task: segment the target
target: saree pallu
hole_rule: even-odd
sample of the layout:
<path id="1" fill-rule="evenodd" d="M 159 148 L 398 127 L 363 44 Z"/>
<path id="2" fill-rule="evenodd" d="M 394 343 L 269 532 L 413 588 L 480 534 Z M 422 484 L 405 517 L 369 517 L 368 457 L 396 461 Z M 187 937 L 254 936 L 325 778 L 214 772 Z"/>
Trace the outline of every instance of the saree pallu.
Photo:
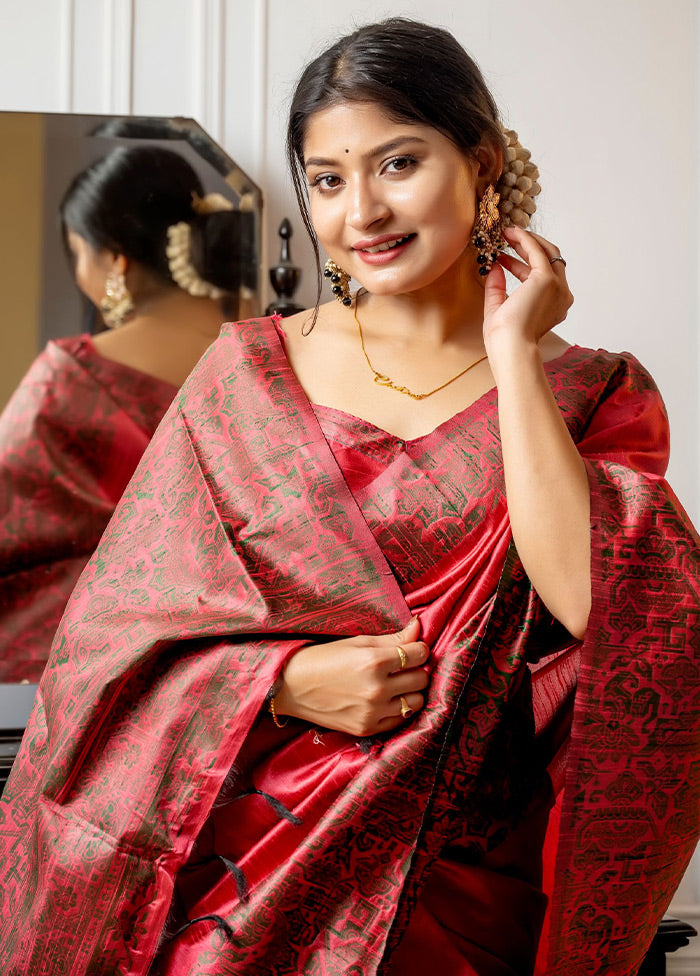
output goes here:
<path id="1" fill-rule="evenodd" d="M 111 516 L 152 435 L 176 393 L 176 387 L 99 356 L 88 335 L 51 341 L 36 359 L 0 417 L 0 681 L 39 680 L 57 626 L 71 592 Z"/>
<path id="2" fill-rule="evenodd" d="M 288 740 L 273 741 L 249 761 L 256 736 L 278 735 L 264 717 L 266 693 L 285 662 L 303 644 L 358 634 L 394 632 L 417 611 L 434 661 L 426 707 L 404 728 L 361 749 L 352 738 L 329 732 L 319 759 L 324 775 L 300 768 L 310 783 L 290 817 L 276 815 L 240 858 L 248 884 L 198 960 L 202 973 L 388 973 L 433 870 L 452 846 L 468 852 L 476 868 L 521 824 L 545 777 L 563 796 L 551 887 L 552 899 L 542 973 L 634 975 L 695 846 L 698 830 L 700 718 L 694 705 L 698 676 L 698 539 L 662 477 L 667 447 L 664 415 L 653 384 L 632 357 L 574 348 L 546 368 L 556 398 L 589 469 L 592 496 L 593 606 L 586 640 L 578 647 L 544 611 L 512 547 L 505 505 L 495 391 L 483 397 L 445 431 L 465 464 L 461 472 L 430 471 L 431 451 L 424 452 L 422 471 L 398 455 L 396 504 L 414 517 L 412 535 L 385 544 L 408 547 L 458 524 L 462 538 L 433 569 L 412 580 L 409 605 L 290 368 L 271 319 L 229 325 L 187 382 L 158 431 L 73 596 L 56 637 L 25 740 L 1 804 L 0 966 L 11 975 L 146 974 L 157 954 L 171 952 L 164 930 L 174 891 L 232 783 L 266 761 L 268 774 Z M 269 800 L 259 782 L 240 782 L 241 792 L 260 790 L 258 813 L 233 825 L 243 837 L 256 830 Z M 310 738 L 314 730 L 291 728 L 291 736 Z"/>

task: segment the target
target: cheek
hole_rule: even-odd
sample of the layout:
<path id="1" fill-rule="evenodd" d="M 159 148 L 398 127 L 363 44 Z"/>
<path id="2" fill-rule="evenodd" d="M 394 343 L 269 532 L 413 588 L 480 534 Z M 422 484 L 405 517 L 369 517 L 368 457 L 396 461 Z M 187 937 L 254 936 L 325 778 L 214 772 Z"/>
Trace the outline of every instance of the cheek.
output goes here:
<path id="1" fill-rule="evenodd" d="M 469 187 L 464 187 L 458 184 L 448 192 L 432 194 L 426 202 L 425 212 L 432 215 L 435 222 L 446 228 L 450 226 L 456 233 L 461 229 L 464 234 L 470 234 L 476 217 L 476 205 L 473 190 Z"/>
<path id="2" fill-rule="evenodd" d="M 78 260 L 75 269 L 75 280 L 78 287 L 94 304 L 98 305 L 104 294 L 104 280 L 105 276 L 97 272 L 93 264 L 89 262 Z"/>
<path id="3" fill-rule="evenodd" d="M 81 291 L 85 292 L 88 283 L 87 274 L 85 263 L 81 258 L 78 258 L 75 263 L 74 268 L 74 275 L 76 284 Z"/>
<path id="4" fill-rule="evenodd" d="M 322 200 L 311 200 L 309 208 L 310 218 L 318 239 L 325 247 L 327 242 L 331 244 L 340 241 L 343 225 L 343 217 L 338 206 L 333 206 L 330 201 Z"/>

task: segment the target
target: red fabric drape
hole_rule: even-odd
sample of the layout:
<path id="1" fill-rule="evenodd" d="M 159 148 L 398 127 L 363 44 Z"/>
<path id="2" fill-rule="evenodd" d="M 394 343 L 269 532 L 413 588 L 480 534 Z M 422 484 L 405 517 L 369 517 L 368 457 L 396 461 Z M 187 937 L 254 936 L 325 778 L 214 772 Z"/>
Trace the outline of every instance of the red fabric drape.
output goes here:
<path id="1" fill-rule="evenodd" d="M 495 394 L 488 394 L 443 434 L 464 461 L 461 477 L 447 486 L 426 445 L 421 478 L 400 457 L 392 467 L 396 504 L 412 514 L 418 541 L 434 548 L 432 534 L 459 525 L 463 542 L 446 551 L 443 563 L 412 580 L 409 605 L 391 568 L 402 538 L 371 529 L 287 363 L 270 319 L 228 326 L 188 382 L 161 425 L 72 599 L 56 639 L 19 761 L 1 803 L 0 966 L 16 974 L 147 973 L 155 956 L 178 877 L 194 850 L 233 767 L 245 769 L 268 689 L 287 656 L 308 640 L 393 631 L 418 609 L 435 658 L 429 704 L 410 725 L 363 752 L 341 735 L 329 735 L 328 774 L 306 791 L 300 825 L 280 818 L 248 848 L 250 896 L 225 919 L 234 939 L 213 925 L 205 961 L 216 973 L 386 973 L 434 866 L 450 843 L 469 845 L 476 858 L 494 849 L 505 823 L 516 827 L 538 787 L 538 755 L 553 783 L 564 782 L 561 834 L 553 877 L 548 973 L 633 975 L 694 847 L 698 832 L 698 724 L 692 684 L 698 673 L 698 539 L 661 477 L 666 443 L 665 419 L 653 384 L 632 358 L 576 348 L 546 367 L 555 395 L 589 466 L 593 501 L 594 609 L 578 667 L 571 640 L 544 612 L 512 549 L 504 504 Z M 241 817 L 240 833 L 247 845 L 255 818 Z M 310 784 L 315 771 L 304 766 L 298 774 Z M 566 736 L 576 680 L 572 733 Z M 255 845 L 265 849 L 257 871 Z"/>
<path id="2" fill-rule="evenodd" d="M 50 649 L 52 638 L 72 589 L 94 549 L 118 501 L 177 388 L 100 356 L 88 335 L 51 341 L 37 358 L 0 417 L 0 681 L 38 681 Z"/>

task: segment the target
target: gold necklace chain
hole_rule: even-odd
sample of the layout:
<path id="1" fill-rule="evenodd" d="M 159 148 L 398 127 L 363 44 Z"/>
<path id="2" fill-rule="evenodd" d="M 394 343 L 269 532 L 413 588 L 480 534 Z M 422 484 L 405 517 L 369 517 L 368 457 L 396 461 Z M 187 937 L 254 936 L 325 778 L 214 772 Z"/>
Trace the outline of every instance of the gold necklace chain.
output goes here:
<path id="1" fill-rule="evenodd" d="M 357 313 L 358 296 L 356 294 L 354 305 L 354 317 L 357 324 L 360 338 L 361 348 L 369 368 L 374 375 L 374 382 L 379 385 L 387 387 L 397 392 L 408 396 L 415 400 L 422 400 L 440 391 L 460 378 L 477 365 L 487 359 L 487 355 L 482 356 L 443 384 L 426 393 L 415 393 L 405 386 L 396 384 L 385 374 L 378 372 L 372 364 L 365 347 L 362 329 Z"/>

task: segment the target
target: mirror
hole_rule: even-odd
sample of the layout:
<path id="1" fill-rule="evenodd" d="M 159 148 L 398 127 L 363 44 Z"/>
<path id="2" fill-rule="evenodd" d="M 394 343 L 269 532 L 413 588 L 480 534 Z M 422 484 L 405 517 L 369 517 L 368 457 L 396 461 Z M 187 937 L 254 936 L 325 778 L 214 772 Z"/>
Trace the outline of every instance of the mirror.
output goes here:
<path id="1" fill-rule="evenodd" d="M 96 331 L 96 309 L 78 293 L 63 246 L 57 207 L 73 176 L 117 146 L 146 143 L 159 145 L 182 154 L 198 173 L 207 193 L 218 192 L 230 199 L 236 209 L 251 211 L 252 250 L 256 267 L 252 276 L 258 286 L 251 300 L 252 307 L 261 307 L 261 272 L 262 194 L 259 187 L 193 119 L 181 118 L 120 117 L 47 113 L 0 112 L 0 183 L 4 191 L 4 222 L 0 239 L 0 284 L 4 310 L 0 322 L 0 409 L 2 409 L 38 352 L 44 347 L 48 339 Z"/>

